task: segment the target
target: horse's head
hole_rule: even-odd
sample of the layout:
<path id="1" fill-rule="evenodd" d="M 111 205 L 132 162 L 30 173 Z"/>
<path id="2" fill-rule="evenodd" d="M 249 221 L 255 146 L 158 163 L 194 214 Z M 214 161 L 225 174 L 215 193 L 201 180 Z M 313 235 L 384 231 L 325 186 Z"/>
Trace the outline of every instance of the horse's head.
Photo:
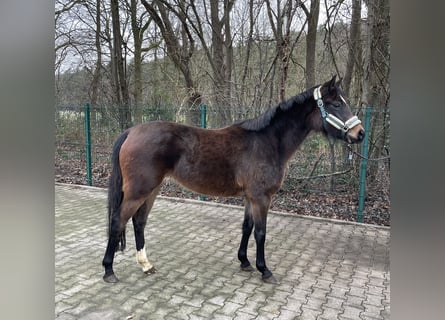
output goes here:
<path id="1" fill-rule="evenodd" d="M 336 83 L 336 75 L 331 80 L 318 87 L 315 88 L 313 96 L 316 102 L 321 116 L 323 133 L 336 138 L 345 140 L 348 143 L 359 143 L 364 139 L 365 132 L 360 120 L 355 115 L 354 117 L 346 101 L 341 94 L 341 91 L 339 87 L 341 80 Z"/>

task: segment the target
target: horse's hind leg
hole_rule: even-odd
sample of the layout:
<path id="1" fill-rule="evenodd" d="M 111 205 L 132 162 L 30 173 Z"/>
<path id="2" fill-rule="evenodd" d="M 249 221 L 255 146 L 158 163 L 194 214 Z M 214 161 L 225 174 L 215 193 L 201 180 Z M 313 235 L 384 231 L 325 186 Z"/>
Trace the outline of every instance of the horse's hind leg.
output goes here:
<path id="1" fill-rule="evenodd" d="M 112 267 L 115 253 L 117 247 L 119 242 L 119 236 L 122 232 L 119 232 L 119 226 L 117 221 L 111 221 L 111 223 L 109 235 L 108 242 L 104 258 L 102 263 L 105 269 L 105 273 L 103 277 L 104 281 L 110 283 L 114 283 L 118 282 L 118 278 L 115 275 Z"/>
<path id="2" fill-rule="evenodd" d="M 118 212 L 110 222 L 109 237 L 107 247 L 103 261 L 103 265 L 105 269 L 105 274 L 103 278 L 105 282 L 114 283 L 119 281 L 115 275 L 112 267 L 116 250 L 119 242 L 120 236 L 125 229 L 125 227 L 128 221 L 135 213 L 140 206 L 144 203 L 145 199 L 128 199 L 124 193 L 124 198 Z"/>
<path id="3" fill-rule="evenodd" d="M 160 185 L 152 191 L 152 192 L 148 198 L 138 210 L 132 219 L 134 229 L 137 253 L 136 254 L 136 259 L 137 263 L 141 264 L 143 272 L 150 274 L 157 272 L 154 267 L 149 261 L 146 254 L 145 246 L 145 242 L 144 231 L 149 213 L 153 205 L 155 199 L 159 191 Z"/>

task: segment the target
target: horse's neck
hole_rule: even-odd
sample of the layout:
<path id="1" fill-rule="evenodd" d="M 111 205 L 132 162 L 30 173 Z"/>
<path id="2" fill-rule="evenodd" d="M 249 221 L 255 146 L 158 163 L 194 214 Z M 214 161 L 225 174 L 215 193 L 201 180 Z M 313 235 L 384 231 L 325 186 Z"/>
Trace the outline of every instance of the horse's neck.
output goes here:
<path id="1" fill-rule="evenodd" d="M 302 131 L 296 134 L 290 133 L 282 139 L 281 143 L 284 157 L 284 161 L 286 162 L 294 155 L 296 151 L 306 138 L 308 135 L 310 131 L 308 130 L 300 130 Z"/>
<path id="2" fill-rule="evenodd" d="M 302 110 L 296 114 L 283 114 L 282 120 L 284 123 L 280 130 L 282 132 L 277 133 L 279 136 L 280 149 L 281 149 L 284 159 L 282 159 L 286 162 L 292 157 L 298 148 L 303 142 L 307 137 L 312 130 L 311 124 L 308 119 L 303 119 L 309 115 L 308 111 Z"/>

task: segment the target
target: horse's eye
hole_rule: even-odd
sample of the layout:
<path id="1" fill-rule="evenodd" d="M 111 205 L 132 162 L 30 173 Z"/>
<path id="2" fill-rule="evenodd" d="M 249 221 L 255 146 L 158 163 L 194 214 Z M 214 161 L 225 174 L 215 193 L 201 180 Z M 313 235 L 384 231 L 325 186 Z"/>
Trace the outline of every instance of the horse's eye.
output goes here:
<path id="1" fill-rule="evenodd" d="M 341 107 L 341 102 L 337 101 L 333 101 L 332 104 L 335 108 L 337 108 Z"/>

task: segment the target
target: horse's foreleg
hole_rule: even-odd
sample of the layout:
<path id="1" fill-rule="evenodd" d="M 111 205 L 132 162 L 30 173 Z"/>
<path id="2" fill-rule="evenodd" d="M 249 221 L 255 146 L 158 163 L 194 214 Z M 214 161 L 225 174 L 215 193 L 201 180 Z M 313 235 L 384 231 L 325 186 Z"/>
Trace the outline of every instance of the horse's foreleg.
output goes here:
<path id="1" fill-rule="evenodd" d="M 255 224 L 254 236 L 255 238 L 257 248 L 256 257 L 256 267 L 262 274 L 263 281 L 271 277 L 272 277 L 272 272 L 267 268 L 265 260 L 265 248 L 266 226 L 266 220 L 262 221 L 256 221 Z"/>
<path id="2" fill-rule="evenodd" d="M 251 265 L 247 257 L 247 252 L 248 242 L 253 229 L 253 222 L 250 203 L 248 199 L 246 199 L 244 220 L 242 227 L 242 236 L 240 245 L 238 253 L 238 258 L 241 263 L 241 269 L 245 271 L 252 271 L 254 270 Z"/>
<path id="3" fill-rule="evenodd" d="M 159 187 L 153 191 L 149 197 L 139 209 L 132 219 L 134 229 L 136 245 L 136 260 L 142 267 L 143 272 L 149 274 L 155 273 L 156 270 L 147 257 L 145 247 L 145 242 L 144 231 L 148 216 L 153 204 L 159 190 Z"/>
<path id="4" fill-rule="evenodd" d="M 273 276 L 272 272 L 267 268 L 265 260 L 265 243 L 266 235 L 267 213 L 269 208 L 270 202 L 270 197 L 265 197 L 263 198 L 252 201 L 252 214 L 254 222 L 254 235 L 256 243 L 257 248 L 256 257 L 256 266 L 258 270 L 262 273 L 262 278 L 265 282 L 276 283 L 276 280 Z"/>

